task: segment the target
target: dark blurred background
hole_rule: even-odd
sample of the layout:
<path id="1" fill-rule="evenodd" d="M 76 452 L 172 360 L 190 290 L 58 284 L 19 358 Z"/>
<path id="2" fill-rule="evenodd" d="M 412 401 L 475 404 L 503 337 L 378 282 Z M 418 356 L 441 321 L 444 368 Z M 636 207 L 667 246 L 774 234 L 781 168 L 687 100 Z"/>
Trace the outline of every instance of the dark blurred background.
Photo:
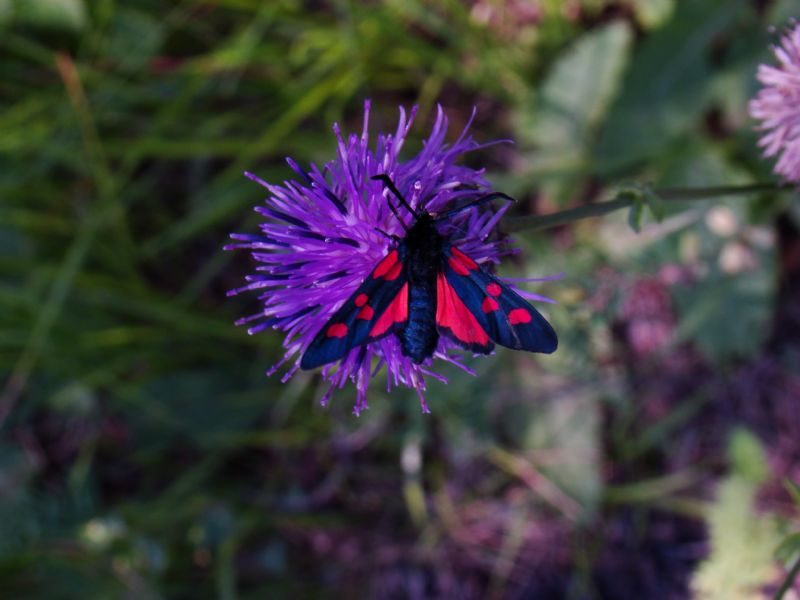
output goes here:
<path id="1" fill-rule="evenodd" d="M 800 456 L 800 211 L 794 194 L 764 194 L 669 205 L 661 223 L 646 215 L 637 234 L 622 213 L 515 238 L 524 251 L 502 273 L 531 276 L 566 272 L 564 279 L 531 288 L 560 301 L 546 311 L 562 339 L 557 354 L 545 358 L 499 349 L 495 357 L 472 361 L 476 378 L 445 367 L 450 384 L 429 383 L 430 415 L 421 415 L 415 393 L 373 384 L 368 413 L 352 417 L 353 390 L 345 387 L 324 410 L 316 373 L 302 373 L 286 384 L 263 374 L 282 354 L 277 331 L 251 336 L 232 322 L 257 307 L 254 297 L 224 297 L 253 267 L 247 254 L 220 251 L 230 231 L 255 232 L 263 189 L 241 176 L 246 169 L 276 183 L 294 176 L 282 158 L 321 164 L 334 157 L 333 121 L 358 131 L 364 98 L 373 100 L 372 132 L 395 129 L 398 105 L 421 107 L 406 156 L 420 147 L 439 102 L 450 116 L 452 140 L 477 106 L 473 135 L 479 140 L 514 139 L 469 157 L 500 189 L 518 198 L 516 214 L 545 213 L 606 198 L 632 180 L 671 187 L 732 185 L 774 180 L 747 114 L 758 62 L 770 62 L 779 27 L 800 11 L 797 0 L 378 0 L 373 2 L 276 0 L 0 0 L 0 555 L 0 598 L 270 598 L 274 597 L 643 599 L 771 597 L 798 555 Z"/>

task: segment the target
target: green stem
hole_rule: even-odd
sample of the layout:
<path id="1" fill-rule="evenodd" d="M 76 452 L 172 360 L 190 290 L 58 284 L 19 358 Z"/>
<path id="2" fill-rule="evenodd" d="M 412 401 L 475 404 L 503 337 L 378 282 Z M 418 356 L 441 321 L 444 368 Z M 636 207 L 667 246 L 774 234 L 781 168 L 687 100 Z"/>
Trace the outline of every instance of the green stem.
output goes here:
<path id="1" fill-rule="evenodd" d="M 785 594 L 791 587 L 800 572 L 800 556 L 795 558 L 794 564 L 779 589 L 774 596 L 774 600 L 782 600 Z"/>
<path id="2" fill-rule="evenodd" d="M 627 192 L 622 192 L 610 200 L 589 204 L 557 212 L 543 215 L 533 215 L 508 219 L 504 220 L 504 229 L 510 233 L 522 231 L 539 230 L 559 226 L 587 218 L 602 216 L 620 209 L 631 207 L 637 200 L 634 194 Z M 767 183 L 761 183 L 737 186 L 720 186 L 700 188 L 671 188 L 655 189 L 651 192 L 664 202 L 689 201 L 696 201 L 731 195 L 745 195 L 757 193 L 783 191 L 797 189 L 794 185 Z"/>

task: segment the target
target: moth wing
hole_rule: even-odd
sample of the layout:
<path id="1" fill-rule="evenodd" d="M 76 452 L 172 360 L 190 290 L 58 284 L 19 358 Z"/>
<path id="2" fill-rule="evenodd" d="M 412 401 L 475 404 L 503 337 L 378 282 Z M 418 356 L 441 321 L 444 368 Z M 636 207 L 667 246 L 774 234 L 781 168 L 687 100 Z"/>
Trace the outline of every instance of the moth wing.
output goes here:
<path id="1" fill-rule="evenodd" d="M 348 298 L 317 334 L 303 354 L 300 365 L 302 369 L 312 369 L 338 360 L 346 356 L 349 351 L 358 346 L 374 341 L 394 331 L 408 319 L 408 286 L 406 272 L 398 249 L 393 249 L 381 260 L 353 294 Z"/>
<path id="2" fill-rule="evenodd" d="M 494 277 L 469 257 L 454 246 L 446 245 L 444 249 L 444 263 L 437 288 L 443 291 L 437 296 L 441 306 L 437 308 L 437 323 L 442 331 L 464 347 L 479 352 L 488 352 L 492 348 L 485 342 L 490 341 L 514 349 L 545 353 L 554 353 L 558 344 L 557 336 L 552 327 L 540 313 L 506 284 Z"/>
<path id="3" fill-rule="evenodd" d="M 491 352 L 494 347 L 485 324 L 476 316 L 468 305 L 462 298 L 466 297 L 453 285 L 444 272 L 440 272 L 437 276 L 437 300 L 436 323 L 440 333 L 452 339 L 461 346 L 477 353 L 487 354 Z"/>

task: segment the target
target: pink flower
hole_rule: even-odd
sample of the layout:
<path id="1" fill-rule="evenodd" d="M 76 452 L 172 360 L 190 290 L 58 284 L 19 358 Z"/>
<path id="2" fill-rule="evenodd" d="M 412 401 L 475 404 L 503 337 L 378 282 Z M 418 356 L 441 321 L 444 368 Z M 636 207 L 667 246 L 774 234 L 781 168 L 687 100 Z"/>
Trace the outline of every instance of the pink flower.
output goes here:
<path id="1" fill-rule="evenodd" d="M 764 132 L 758 144 L 764 148 L 764 155 L 768 157 L 779 155 L 774 171 L 788 181 L 800 182 L 800 25 L 793 24 L 793 28 L 786 31 L 779 45 L 772 50 L 779 63 L 779 66 L 759 65 L 757 78 L 764 86 L 749 104 L 749 112 L 752 117 L 761 121 L 758 129 Z"/>

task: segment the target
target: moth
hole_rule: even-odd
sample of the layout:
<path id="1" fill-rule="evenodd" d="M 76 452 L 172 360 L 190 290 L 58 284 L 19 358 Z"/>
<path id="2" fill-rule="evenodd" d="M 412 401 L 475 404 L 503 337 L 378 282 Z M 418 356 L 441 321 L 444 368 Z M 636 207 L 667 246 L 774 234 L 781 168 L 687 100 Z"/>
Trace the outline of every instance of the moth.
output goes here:
<path id="1" fill-rule="evenodd" d="M 442 335 L 474 353 L 489 354 L 496 344 L 519 350 L 544 353 L 554 353 L 559 342 L 552 327 L 534 307 L 439 233 L 437 226 L 460 212 L 497 198 L 513 199 L 496 191 L 436 217 L 423 209 L 415 211 L 397 189 L 389 177 L 384 174 L 371 177 L 381 182 L 415 218 L 409 227 L 404 224 L 405 236 L 401 238 L 381 232 L 392 239 L 393 245 L 356 290 L 321 329 L 306 350 L 300 362 L 301 369 L 311 369 L 342 359 L 353 349 L 392 334 L 398 335 L 403 354 L 419 365 L 432 356 Z M 395 207 L 389 202 L 393 214 L 403 223 Z"/>

